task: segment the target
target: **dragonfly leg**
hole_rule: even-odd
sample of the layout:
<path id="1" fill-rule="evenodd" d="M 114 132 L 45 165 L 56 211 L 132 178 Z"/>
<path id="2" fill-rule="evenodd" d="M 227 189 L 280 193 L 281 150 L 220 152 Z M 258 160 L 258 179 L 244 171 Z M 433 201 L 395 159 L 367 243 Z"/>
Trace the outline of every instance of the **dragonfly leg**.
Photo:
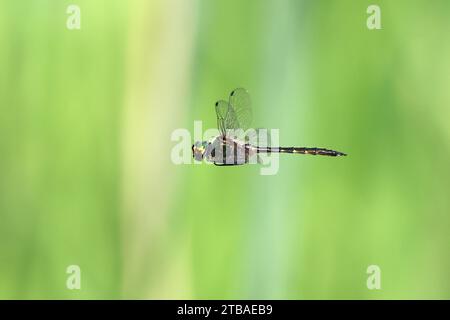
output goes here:
<path id="1" fill-rule="evenodd" d="M 214 165 L 219 166 L 233 166 L 242 165 L 246 163 L 234 163 L 230 164 L 218 163 L 214 162 Z"/>

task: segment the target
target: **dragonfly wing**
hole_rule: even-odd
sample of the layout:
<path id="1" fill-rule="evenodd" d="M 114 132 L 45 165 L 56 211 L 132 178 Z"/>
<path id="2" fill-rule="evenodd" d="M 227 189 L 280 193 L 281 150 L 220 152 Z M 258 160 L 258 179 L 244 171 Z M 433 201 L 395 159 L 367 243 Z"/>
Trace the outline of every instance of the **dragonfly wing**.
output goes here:
<path id="1" fill-rule="evenodd" d="M 222 136 L 226 136 L 226 119 L 227 119 L 230 107 L 229 108 L 229 103 L 223 100 L 221 100 L 216 102 L 215 107 L 217 119 L 217 125 L 220 132 Z"/>
<path id="2" fill-rule="evenodd" d="M 245 89 L 241 88 L 237 88 L 230 93 L 229 100 L 229 110 L 226 117 L 225 122 L 225 129 L 238 129 L 247 130 L 250 126 L 252 119 L 251 101 L 249 93 Z"/>

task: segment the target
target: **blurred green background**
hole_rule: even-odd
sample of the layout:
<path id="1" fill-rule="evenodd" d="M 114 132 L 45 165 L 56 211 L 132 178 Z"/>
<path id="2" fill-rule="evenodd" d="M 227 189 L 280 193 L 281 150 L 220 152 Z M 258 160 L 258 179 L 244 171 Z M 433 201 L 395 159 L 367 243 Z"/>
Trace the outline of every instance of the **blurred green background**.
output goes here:
<path id="1" fill-rule="evenodd" d="M 207 0 L 62 1 L 42 0 L 23 1 L 1 0 L 0 13 L 0 298 L 118 299 L 122 298 L 311 299 L 450 298 L 450 2 L 446 0 L 351 1 Z M 278 175 L 261 177 L 257 165 L 222 168 L 204 165 L 175 165 L 170 161 L 172 131 L 180 127 L 193 131 L 193 120 L 203 120 L 204 129 L 216 126 L 213 103 L 241 85 L 252 95 L 255 127 L 279 128 L 282 145 L 323 146 L 349 153 L 347 158 L 281 156 Z M 382 30 L 367 30 L 367 8 L 371 3 L 380 5 Z M 67 30 L 67 5 L 76 3 L 81 9 L 81 30 Z M 366 268 L 373 263 L 381 268 L 381 290 L 368 290 Z M 81 290 L 66 289 L 68 265 L 81 266 Z"/>

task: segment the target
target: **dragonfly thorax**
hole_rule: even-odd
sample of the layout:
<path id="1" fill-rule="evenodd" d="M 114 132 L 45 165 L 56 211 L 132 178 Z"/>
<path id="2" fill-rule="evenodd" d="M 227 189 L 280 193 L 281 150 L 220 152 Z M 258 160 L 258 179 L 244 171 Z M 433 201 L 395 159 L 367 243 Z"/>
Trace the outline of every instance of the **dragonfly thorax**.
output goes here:
<path id="1" fill-rule="evenodd" d="M 227 164 L 231 165 L 247 163 L 250 156 L 256 153 L 256 149 L 240 141 L 231 138 L 227 138 L 220 136 L 218 136 L 209 141 L 197 142 L 192 146 L 193 158 L 198 161 L 202 161 L 204 160 L 208 162 L 221 165 L 223 164 Z"/>

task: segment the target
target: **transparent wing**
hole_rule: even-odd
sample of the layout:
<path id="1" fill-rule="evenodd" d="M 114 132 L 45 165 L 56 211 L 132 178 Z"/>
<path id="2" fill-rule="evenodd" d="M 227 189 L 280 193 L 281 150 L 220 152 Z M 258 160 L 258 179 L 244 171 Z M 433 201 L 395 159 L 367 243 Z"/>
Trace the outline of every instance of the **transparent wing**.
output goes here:
<path id="1" fill-rule="evenodd" d="M 241 88 L 237 88 L 230 93 L 229 100 L 229 109 L 226 115 L 225 122 L 225 129 L 240 129 L 247 130 L 250 126 L 252 119 L 251 101 L 249 93 L 245 89 Z"/>
<path id="2" fill-rule="evenodd" d="M 229 112 L 229 103 L 223 100 L 221 100 L 216 102 L 215 106 L 217 119 L 217 125 L 219 130 L 223 137 L 224 136 L 226 135 L 226 119 Z"/>

